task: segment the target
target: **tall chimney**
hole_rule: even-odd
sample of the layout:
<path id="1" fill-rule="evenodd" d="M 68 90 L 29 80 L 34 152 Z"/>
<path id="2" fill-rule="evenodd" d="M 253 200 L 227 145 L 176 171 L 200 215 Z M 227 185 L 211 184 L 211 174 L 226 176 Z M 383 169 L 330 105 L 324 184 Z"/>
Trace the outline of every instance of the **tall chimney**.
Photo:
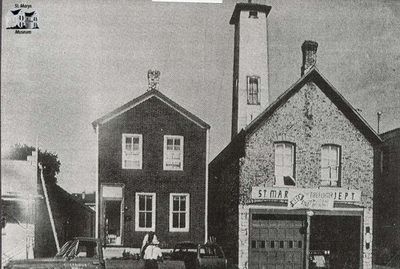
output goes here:
<path id="1" fill-rule="evenodd" d="M 150 69 L 148 72 L 148 91 L 153 90 L 158 90 L 159 86 L 160 71 L 156 70 L 154 70 Z"/>
<path id="2" fill-rule="evenodd" d="M 302 51 L 302 56 L 303 56 L 302 60 L 301 75 L 302 76 L 309 71 L 312 67 L 316 65 L 318 43 L 314 41 L 306 40 L 302 45 L 301 47 Z"/>

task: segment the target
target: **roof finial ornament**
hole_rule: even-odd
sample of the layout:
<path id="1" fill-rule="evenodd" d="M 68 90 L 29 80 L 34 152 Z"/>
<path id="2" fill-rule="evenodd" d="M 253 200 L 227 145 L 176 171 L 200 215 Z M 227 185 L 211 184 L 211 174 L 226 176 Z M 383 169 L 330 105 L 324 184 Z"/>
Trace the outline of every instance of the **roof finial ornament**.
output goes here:
<path id="1" fill-rule="evenodd" d="M 148 70 L 148 91 L 153 90 L 158 90 L 159 86 L 160 71 L 155 69 L 152 69 Z"/>

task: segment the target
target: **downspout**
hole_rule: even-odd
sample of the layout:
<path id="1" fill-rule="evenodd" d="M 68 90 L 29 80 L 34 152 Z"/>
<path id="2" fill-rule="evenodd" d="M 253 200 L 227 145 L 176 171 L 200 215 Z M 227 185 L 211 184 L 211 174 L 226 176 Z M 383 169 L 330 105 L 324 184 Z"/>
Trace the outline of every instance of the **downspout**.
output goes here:
<path id="1" fill-rule="evenodd" d="M 58 240 L 57 233 L 55 227 L 54 221 L 49 200 L 46 186 L 43 175 L 43 169 L 42 164 L 39 164 L 40 174 L 42 186 L 45 197 L 47 207 L 51 225 L 54 238 L 56 244 L 57 252 L 59 252 L 60 248 Z"/>
<path id="2" fill-rule="evenodd" d="M 205 189 L 205 242 L 207 242 L 208 238 L 208 193 L 209 171 L 208 167 L 209 163 L 209 147 L 210 143 L 209 138 L 209 129 L 207 129 L 206 134 L 206 170 Z"/>
<path id="3" fill-rule="evenodd" d="M 99 126 L 97 123 L 95 133 L 96 131 L 96 169 L 95 173 L 96 181 L 95 203 L 96 203 L 96 213 L 95 218 L 96 216 L 95 223 L 95 238 L 99 238 L 99 187 L 100 189 L 99 182 L 99 172 L 98 174 L 99 166 Z"/>

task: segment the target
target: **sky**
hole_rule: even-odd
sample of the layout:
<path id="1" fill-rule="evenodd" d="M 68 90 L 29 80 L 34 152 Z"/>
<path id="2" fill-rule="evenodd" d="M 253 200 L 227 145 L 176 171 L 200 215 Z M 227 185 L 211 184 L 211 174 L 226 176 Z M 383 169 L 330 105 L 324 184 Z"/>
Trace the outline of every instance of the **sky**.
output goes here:
<path id="1" fill-rule="evenodd" d="M 1 93 L 1 147 L 3 153 L 16 142 L 35 146 L 37 137 L 40 148 L 57 154 L 61 163 L 58 183 L 70 192 L 93 191 L 95 187 L 96 137 L 91 122 L 147 91 L 147 70 L 156 68 L 161 72 L 160 91 L 179 104 L 211 125 L 210 161 L 230 142 L 232 92 L 234 27 L 228 24 L 236 2 L 226 0 L 218 4 L 152 2 L 148 0 L 49 1 L 39 0 L 20 2 L 4 0 L 2 4 Z M 289 1 L 267 0 L 266 4 L 273 6 L 268 17 L 270 101 L 274 100 L 300 78 L 301 56 L 301 44 L 306 40 L 318 41 L 317 67 L 328 80 L 359 112 L 376 131 L 377 125 L 377 112 L 382 111 L 380 132 L 400 127 L 400 1 L 368 0 L 327 1 L 317 0 Z M 5 27 L 7 14 L 17 4 L 29 4 L 38 14 L 39 29 L 33 30 L 31 34 L 16 34 Z"/>

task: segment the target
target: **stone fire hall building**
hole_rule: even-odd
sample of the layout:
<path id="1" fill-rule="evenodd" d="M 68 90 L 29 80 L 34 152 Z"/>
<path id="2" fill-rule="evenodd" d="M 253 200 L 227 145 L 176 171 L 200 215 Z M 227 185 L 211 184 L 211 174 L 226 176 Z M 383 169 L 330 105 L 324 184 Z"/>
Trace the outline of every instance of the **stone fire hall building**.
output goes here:
<path id="1" fill-rule="evenodd" d="M 236 264 L 241 268 L 257 269 L 274 268 L 290 269 L 305 268 L 341 268 L 372 268 L 372 231 L 374 180 L 378 177 L 374 173 L 374 161 L 381 139 L 341 94 L 327 80 L 315 66 L 318 43 L 308 40 L 302 45 L 303 59 L 300 78 L 276 100 L 269 102 L 268 76 L 267 29 L 267 17 L 271 7 L 262 4 L 238 3 L 229 22 L 235 27 L 232 117 L 232 141 L 209 165 L 209 235 L 214 236 L 223 247 L 230 262 Z"/>

